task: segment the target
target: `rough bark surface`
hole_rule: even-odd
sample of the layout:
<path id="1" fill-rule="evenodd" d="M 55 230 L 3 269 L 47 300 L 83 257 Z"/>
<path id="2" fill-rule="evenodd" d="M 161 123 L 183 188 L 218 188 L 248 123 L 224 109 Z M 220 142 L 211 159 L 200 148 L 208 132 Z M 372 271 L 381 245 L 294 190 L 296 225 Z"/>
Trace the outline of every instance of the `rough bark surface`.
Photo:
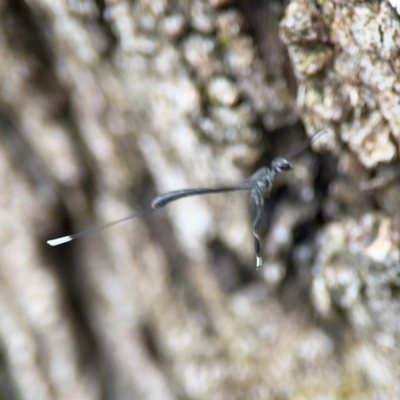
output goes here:
<path id="1" fill-rule="evenodd" d="M 400 355 L 399 298 L 400 274 L 399 165 L 397 161 L 400 139 L 400 20 L 396 1 L 293 1 L 286 5 L 278 1 L 176 0 L 96 1 L 0 0 L 0 220 L 1 224 L 0 271 L 0 398 L 11 399 L 363 399 L 400 398 Z M 186 199 L 150 215 L 55 248 L 45 245 L 46 239 L 80 231 L 148 208 L 155 194 L 187 187 L 211 186 L 220 180 L 239 181 L 277 155 L 286 155 L 303 141 L 302 122 L 309 136 L 322 127 L 330 131 L 311 145 L 322 157 L 308 149 L 295 159 L 295 170 L 278 180 L 266 210 L 262 269 L 255 271 L 248 197 L 240 193 Z"/>

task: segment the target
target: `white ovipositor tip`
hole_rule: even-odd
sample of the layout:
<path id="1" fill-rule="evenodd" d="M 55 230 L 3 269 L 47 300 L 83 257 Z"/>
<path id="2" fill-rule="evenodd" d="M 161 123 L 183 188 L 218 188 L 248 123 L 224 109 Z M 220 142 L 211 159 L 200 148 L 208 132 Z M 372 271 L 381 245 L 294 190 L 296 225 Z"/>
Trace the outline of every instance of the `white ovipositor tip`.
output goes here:
<path id="1" fill-rule="evenodd" d="M 256 266 L 257 268 L 261 267 L 262 263 L 262 257 L 258 256 L 256 256 Z"/>
<path id="2" fill-rule="evenodd" d="M 73 239 L 69 236 L 64 236 L 66 237 L 63 237 L 51 240 L 48 240 L 47 243 L 48 244 L 51 246 L 56 246 L 65 243 L 69 242 Z"/>

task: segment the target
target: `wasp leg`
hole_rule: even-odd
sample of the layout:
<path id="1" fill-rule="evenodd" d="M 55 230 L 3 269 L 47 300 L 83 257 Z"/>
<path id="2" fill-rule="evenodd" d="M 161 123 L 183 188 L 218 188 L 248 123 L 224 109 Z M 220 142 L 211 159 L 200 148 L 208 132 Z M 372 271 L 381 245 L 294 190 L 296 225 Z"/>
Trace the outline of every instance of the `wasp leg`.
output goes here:
<path id="1" fill-rule="evenodd" d="M 257 190 L 252 190 L 251 195 L 253 201 L 256 209 L 256 215 L 253 222 L 253 226 L 254 244 L 256 256 L 256 268 L 259 269 L 262 264 L 261 247 L 261 243 L 258 229 L 262 214 L 263 210 L 264 200 L 262 194 Z"/>

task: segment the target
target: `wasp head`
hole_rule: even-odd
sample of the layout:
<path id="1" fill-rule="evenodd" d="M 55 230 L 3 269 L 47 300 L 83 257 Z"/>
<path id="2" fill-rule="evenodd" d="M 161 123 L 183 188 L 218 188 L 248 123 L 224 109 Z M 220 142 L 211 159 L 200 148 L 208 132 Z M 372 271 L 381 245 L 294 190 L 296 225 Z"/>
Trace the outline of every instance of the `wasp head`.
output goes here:
<path id="1" fill-rule="evenodd" d="M 294 167 L 293 166 L 289 161 L 283 158 L 277 157 L 279 158 L 276 158 L 272 161 L 271 168 L 274 172 L 281 172 L 293 170 Z"/>

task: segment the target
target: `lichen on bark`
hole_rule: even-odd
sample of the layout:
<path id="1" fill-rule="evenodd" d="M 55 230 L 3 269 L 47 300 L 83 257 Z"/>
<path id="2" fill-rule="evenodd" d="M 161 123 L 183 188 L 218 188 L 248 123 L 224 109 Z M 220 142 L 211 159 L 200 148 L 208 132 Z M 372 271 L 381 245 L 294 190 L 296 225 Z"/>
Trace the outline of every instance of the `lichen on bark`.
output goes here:
<path id="1" fill-rule="evenodd" d="M 59 1 L 30 0 L 0 3 L 0 95 L 1 242 L 0 342 L 3 352 L 0 364 L 8 379 L 0 380 L 0 397 L 11 399 L 174 399 L 347 398 L 398 397 L 398 358 L 395 351 L 398 342 L 396 290 L 398 286 L 398 194 L 396 158 L 400 133 L 398 119 L 398 18 L 388 2 L 291 2 L 285 11 L 278 1 L 234 3 L 226 0 Z M 334 172 L 319 170 L 317 157 L 306 151 L 295 160 L 295 171 L 277 183 L 277 199 L 268 203 L 270 227 L 264 241 L 266 263 L 259 274 L 255 273 L 248 199 L 240 194 L 185 200 L 150 218 L 135 220 L 54 250 L 45 246 L 45 239 L 85 229 L 147 208 L 155 194 L 180 188 L 211 185 L 221 177 L 236 182 L 265 160 L 266 149 L 275 155 L 284 155 L 300 142 L 299 119 L 310 135 L 322 127 L 331 131 L 311 145 L 317 150 L 329 149 L 338 159 Z M 318 158 L 324 167 L 329 166 L 329 156 Z M 294 73 L 288 68 L 285 42 Z M 297 102 L 292 88 L 297 85 Z"/>
<path id="2" fill-rule="evenodd" d="M 288 7 L 281 23 L 281 36 L 287 45 L 299 86 L 298 101 L 307 130 L 312 133 L 318 126 L 330 127 L 335 134 L 335 140 L 326 141 L 326 148 L 334 151 L 338 158 L 338 174 L 329 187 L 330 195 L 323 206 L 326 217 L 336 220 L 326 224 L 321 231 L 312 281 L 312 294 L 315 308 L 326 319 L 330 319 L 339 310 L 346 317 L 358 341 L 350 350 L 348 362 L 371 383 L 368 389 L 354 388 L 355 392 L 365 392 L 363 396 L 372 397 L 381 393 L 389 397 L 397 396 L 399 389 L 396 382 L 399 370 L 400 360 L 396 353 L 387 354 L 387 349 L 397 347 L 399 332 L 392 322 L 398 320 L 398 247 L 399 227 L 397 162 L 400 129 L 398 85 L 399 77 L 400 22 L 391 2 L 321 2 L 293 1 Z M 368 359 L 380 359 L 372 368 Z M 358 395 L 351 391 L 345 395 L 355 399 Z M 315 57 L 315 48 L 324 49 L 319 52 L 319 57 Z M 315 145 L 325 146 L 323 140 Z"/>

